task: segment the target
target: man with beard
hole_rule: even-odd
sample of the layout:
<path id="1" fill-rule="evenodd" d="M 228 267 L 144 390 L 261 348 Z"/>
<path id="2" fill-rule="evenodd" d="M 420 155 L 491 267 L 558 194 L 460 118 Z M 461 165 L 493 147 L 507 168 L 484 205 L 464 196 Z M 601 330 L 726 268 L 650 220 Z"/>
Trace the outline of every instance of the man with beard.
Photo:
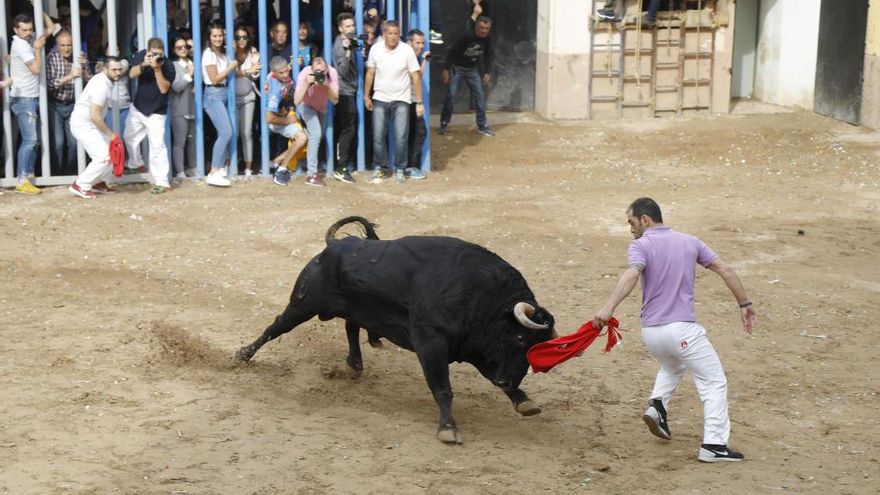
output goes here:
<path id="1" fill-rule="evenodd" d="M 82 145 L 91 160 L 87 167 L 69 188 L 70 192 L 84 199 L 94 199 L 96 195 L 111 192 L 104 179 L 112 169 L 110 161 L 110 142 L 117 137 L 105 122 L 105 115 L 111 99 L 114 84 L 122 78 L 124 69 L 120 59 L 114 56 L 107 56 L 102 72 L 92 77 L 82 92 L 74 107 L 70 120 L 73 137 Z"/>

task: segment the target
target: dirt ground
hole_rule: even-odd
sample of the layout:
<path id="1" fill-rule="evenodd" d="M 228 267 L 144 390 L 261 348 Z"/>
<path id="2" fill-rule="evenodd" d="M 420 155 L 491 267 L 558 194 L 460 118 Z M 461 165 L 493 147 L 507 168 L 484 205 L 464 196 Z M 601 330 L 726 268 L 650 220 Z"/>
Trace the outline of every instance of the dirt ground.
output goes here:
<path id="1" fill-rule="evenodd" d="M 262 179 L 221 190 L 190 181 L 161 196 L 150 195 L 145 186 L 125 186 L 115 195 L 84 202 L 57 186 L 38 197 L 0 194 L 0 494 L 292 494 L 759 493 L 876 494 L 880 489 L 880 427 L 878 421 L 880 254 L 880 139 L 877 134 L 808 113 L 784 112 L 627 123 L 597 122 L 562 124 L 533 119 L 498 125 L 496 138 L 482 138 L 465 125 L 434 139 L 434 172 L 422 182 L 348 185 L 333 181 L 325 188 L 306 187 L 301 177 L 284 189 Z M 452 364 L 455 412 L 465 444 L 451 447 L 435 439 L 438 412 L 413 354 L 388 344 L 381 350 L 364 345 L 365 375 L 352 380 L 343 361 L 347 351 L 342 321 L 311 321 L 258 352 L 252 365 L 233 367 L 232 352 L 255 338 L 283 308 L 300 268 L 323 247 L 326 227 L 343 216 L 358 214 L 377 222 L 383 239 L 418 234 L 457 236 L 486 246 L 521 270 L 541 303 L 554 313 L 561 334 L 574 331 L 604 303 L 625 265 L 629 234 L 623 212 L 630 201 L 646 194 L 662 204 L 667 225 L 699 236 L 736 268 L 760 314 L 760 326 L 751 338 L 742 332 L 734 299 L 714 273 L 698 270 L 697 311 L 725 365 L 729 382 L 733 445 L 748 457 L 744 463 L 706 466 L 695 461 L 702 431 L 701 404 L 688 377 L 669 410 L 673 441 L 652 438 L 640 419 L 658 366 L 639 341 L 639 289 L 620 308 L 625 344 L 604 355 L 599 344 L 547 374 L 528 375 L 523 386 L 545 411 L 532 419 L 519 416 L 504 395 L 468 365 Z"/>

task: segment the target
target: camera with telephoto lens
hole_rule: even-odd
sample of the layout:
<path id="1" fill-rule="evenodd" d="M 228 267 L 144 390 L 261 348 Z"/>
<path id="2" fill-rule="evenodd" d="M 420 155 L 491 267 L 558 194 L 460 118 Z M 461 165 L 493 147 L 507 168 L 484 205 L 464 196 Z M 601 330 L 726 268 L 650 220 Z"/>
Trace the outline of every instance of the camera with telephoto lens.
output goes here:
<path id="1" fill-rule="evenodd" d="M 312 74 L 316 83 L 319 84 L 323 84 L 326 78 L 326 72 L 322 70 L 314 70 Z"/>

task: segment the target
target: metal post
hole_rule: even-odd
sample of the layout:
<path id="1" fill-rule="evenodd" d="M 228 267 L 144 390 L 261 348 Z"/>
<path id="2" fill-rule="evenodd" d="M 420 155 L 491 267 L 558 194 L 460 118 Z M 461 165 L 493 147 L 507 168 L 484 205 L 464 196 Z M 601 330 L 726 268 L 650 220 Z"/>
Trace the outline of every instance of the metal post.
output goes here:
<path id="1" fill-rule="evenodd" d="M 323 47 L 324 57 L 327 62 L 328 66 L 332 64 L 333 59 L 332 52 L 333 47 L 332 0 L 324 0 L 323 5 Z M 327 178 L 331 177 L 335 167 L 334 127 L 333 122 L 334 109 L 333 105 L 328 105 L 326 112 L 326 129 L 325 133 L 326 149 L 326 170 Z"/>
<path id="2" fill-rule="evenodd" d="M 143 5 L 142 9 L 144 17 L 144 37 L 145 43 L 143 48 L 146 48 L 146 41 L 153 37 L 155 21 L 153 9 L 152 0 L 143 0 L 142 5 Z M 164 3 L 163 5 L 163 11 L 164 9 Z"/>
<path id="3" fill-rule="evenodd" d="M 392 20 L 396 19 L 396 0 L 386 1 L 386 10 L 385 12 L 387 20 Z"/>
<path id="4" fill-rule="evenodd" d="M 108 38 L 108 46 L 109 55 L 119 56 L 117 26 L 116 0 L 107 0 Z M 113 131 L 117 134 L 120 128 L 120 110 L 118 106 L 118 84 L 114 84 L 112 92 L 113 95 L 111 108 L 112 116 L 111 122 Z"/>
<path id="5" fill-rule="evenodd" d="M 425 140 L 422 150 L 422 164 L 410 164 L 410 166 L 420 166 L 424 172 L 429 172 L 431 168 L 431 158 L 430 153 L 431 149 L 430 114 L 430 61 L 425 64 L 425 69 L 422 75 L 423 82 L 422 93 L 422 97 L 424 113 L 424 118 L 427 131 Z M 425 49 L 430 50 L 430 0 L 416 0 L 418 5 L 417 10 L 418 27 L 424 32 L 425 38 Z"/>
<path id="6" fill-rule="evenodd" d="M 73 46 L 73 61 L 74 65 L 79 65 L 79 57 L 82 52 L 80 15 L 71 15 L 71 34 Z M 85 152 L 83 147 L 77 141 L 77 168 L 79 173 L 82 173 L 86 165 Z M 75 100 L 79 100 L 83 87 L 83 78 L 81 77 L 74 80 Z M 80 4 L 79 0 L 71 0 L 70 4 L 71 14 L 80 12 Z M 62 136 L 56 136 L 56 139 L 63 138 Z"/>
<path id="7" fill-rule="evenodd" d="M 356 103 L 358 114 L 358 145 L 357 154 L 358 170 L 362 172 L 366 170 L 365 143 L 365 119 L 364 96 L 364 88 L 363 84 L 364 78 L 364 63 L 362 50 L 358 48 L 355 55 L 358 80 Z M 356 31 L 363 34 L 363 0 L 355 0 L 355 13 Z"/>
<path id="8" fill-rule="evenodd" d="M 227 78 L 227 107 L 231 125 L 232 133 L 231 139 L 228 148 L 230 166 L 227 170 L 229 176 L 234 176 L 238 174 L 237 144 L 238 138 L 238 133 L 236 113 L 236 95 L 235 90 L 236 78 L 235 71 L 231 71 Z M 225 8 L 226 54 L 228 63 L 235 59 L 234 23 L 235 13 L 233 0 L 225 0 Z"/>
<path id="9" fill-rule="evenodd" d="M 298 33 L 300 21 L 300 11 L 299 6 L 300 0 L 291 0 L 291 19 L 289 29 L 289 33 L 291 40 L 291 62 L 292 70 L 291 75 L 295 85 L 299 72 L 298 60 L 299 42 L 299 37 Z"/>
<path id="10" fill-rule="evenodd" d="M 260 79 L 260 84 L 261 92 L 259 100 L 260 114 L 260 146 L 262 159 L 261 174 L 265 175 L 269 175 L 269 162 L 273 158 L 269 156 L 270 151 L 269 144 L 269 133 L 268 124 L 265 117 L 267 104 L 265 94 L 261 91 L 268 84 L 269 48 L 266 31 L 268 27 L 267 5 L 265 1 L 258 1 L 258 23 L 259 32 L 258 37 L 259 49 L 263 63 L 261 64 Z"/>
<path id="11" fill-rule="evenodd" d="M 10 107 L 9 89 L 3 89 L 2 94 L 2 111 L 3 127 L 5 131 L 3 134 L 3 143 L 5 178 L 14 184 L 15 177 L 14 162 L 14 154 L 12 130 L 12 123 Z M 4 63 L 8 60 L 7 18 L 5 4 L 0 10 L 0 54 Z M 5 77 L 9 77 L 8 71 L 5 71 Z"/>
<path id="12" fill-rule="evenodd" d="M 42 154 L 41 167 L 41 175 L 43 179 L 51 178 L 50 158 L 48 110 L 48 101 L 45 64 L 46 62 L 45 49 L 40 49 L 43 50 L 41 59 L 42 63 L 39 79 L 39 114 L 41 126 L 41 150 Z M 44 34 L 43 9 L 42 0 L 37 0 L 33 2 L 34 4 L 34 20 L 35 36 L 38 37 Z"/>
<path id="13" fill-rule="evenodd" d="M 195 138 L 197 170 L 198 177 L 203 177 L 205 165 L 204 132 L 203 96 L 202 89 L 203 85 L 202 66 L 202 43 L 201 22 L 199 6 L 199 0 L 190 0 L 191 12 L 191 23 L 193 46 L 193 61 L 195 69 L 193 76 L 194 97 L 195 103 Z"/>

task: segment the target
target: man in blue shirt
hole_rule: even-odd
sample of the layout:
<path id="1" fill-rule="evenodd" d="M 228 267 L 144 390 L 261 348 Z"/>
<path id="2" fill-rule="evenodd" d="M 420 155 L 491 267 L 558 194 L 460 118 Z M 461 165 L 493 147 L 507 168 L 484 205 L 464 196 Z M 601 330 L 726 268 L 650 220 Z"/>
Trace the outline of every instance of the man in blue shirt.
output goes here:
<path id="1" fill-rule="evenodd" d="M 274 177 L 274 182 L 278 185 L 285 186 L 289 183 L 291 174 L 287 166 L 307 141 L 307 137 L 293 109 L 294 87 L 290 74 L 291 67 L 289 61 L 277 56 L 271 59 L 269 66 L 271 72 L 269 78 L 268 87 L 266 121 L 271 132 L 278 134 L 288 139 L 288 147 L 272 160 L 277 168 Z"/>
<path id="2" fill-rule="evenodd" d="M 132 61 L 128 77 L 138 80 L 138 86 L 125 125 L 124 139 L 129 157 L 129 167 L 136 169 L 142 168 L 143 163 L 140 151 L 140 144 L 146 136 L 149 142 L 149 167 L 154 183 L 153 194 L 163 193 L 170 189 L 169 176 L 170 168 L 165 140 L 168 95 L 176 73 L 173 63 L 164 55 L 164 42 L 159 38 L 151 38 L 148 42 L 148 48 L 137 53 Z"/>

